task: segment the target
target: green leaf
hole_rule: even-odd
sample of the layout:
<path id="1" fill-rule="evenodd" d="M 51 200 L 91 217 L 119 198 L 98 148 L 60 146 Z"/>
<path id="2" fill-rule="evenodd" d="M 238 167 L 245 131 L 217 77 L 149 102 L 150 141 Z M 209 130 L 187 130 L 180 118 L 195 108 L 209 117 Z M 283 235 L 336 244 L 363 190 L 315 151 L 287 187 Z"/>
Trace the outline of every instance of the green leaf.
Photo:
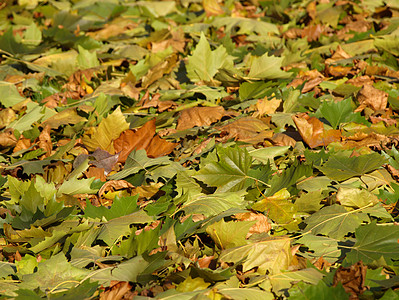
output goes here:
<path id="1" fill-rule="evenodd" d="M 353 113 L 351 99 L 347 97 L 347 99 L 340 101 L 335 102 L 333 101 L 324 101 L 319 108 L 319 110 L 323 117 L 329 122 L 333 129 L 337 129 L 341 123 L 356 122 L 360 119 L 359 118 L 364 120 L 363 124 L 366 120 L 360 116 L 360 113 Z"/>
<path id="2" fill-rule="evenodd" d="M 138 195 L 134 196 L 120 198 L 116 196 L 110 208 L 102 206 L 97 207 L 91 204 L 89 200 L 86 200 L 86 207 L 84 211 L 86 217 L 102 219 L 103 216 L 107 221 L 115 218 L 123 216 L 128 215 L 138 210 L 137 202 L 138 198 Z"/>
<path id="3" fill-rule="evenodd" d="M 334 180 L 342 181 L 351 178 L 355 176 L 360 176 L 377 169 L 383 165 L 387 161 L 384 157 L 377 153 L 365 154 L 358 156 L 350 157 L 346 154 L 339 151 L 338 153 L 331 155 L 325 164 L 317 168 L 330 178 Z"/>
<path id="4" fill-rule="evenodd" d="M 207 185 L 217 187 L 218 192 L 238 191 L 244 188 L 248 177 L 248 173 L 252 160 L 246 149 L 242 149 L 237 146 L 225 148 L 221 147 L 217 147 L 218 161 L 209 163 L 202 167 L 193 177 L 207 184 Z"/>
<path id="5" fill-rule="evenodd" d="M 77 59 L 77 63 L 79 68 L 83 70 L 86 69 L 93 68 L 99 66 L 100 64 L 97 58 L 97 55 L 95 51 L 90 52 L 90 51 L 85 49 L 79 45 L 78 44 L 79 55 L 78 53 Z"/>
<path id="6" fill-rule="evenodd" d="M 375 204 L 379 203 L 379 199 L 373 194 L 366 190 L 363 190 L 355 188 L 339 188 L 339 189 L 336 195 L 337 201 L 339 201 L 341 205 L 348 207 L 355 208 L 353 209 L 359 208 L 370 205 L 374 206 Z"/>
<path id="7" fill-rule="evenodd" d="M 38 271 L 32 274 L 23 275 L 22 278 L 21 288 L 33 289 L 40 288 L 43 292 L 47 290 L 51 290 L 55 292 L 62 289 L 75 287 L 77 282 L 85 278 L 90 272 L 90 271 L 84 269 L 73 267 L 66 259 L 63 253 L 60 253 L 38 264 Z"/>
<path id="8" fill-rule="evenodd" d="M 185 215 L 194 214 L 202 214 L 206 217 L 216 216 L 222 212 L 226 211 L 231 208 L 240 208 L 244 209 L 246 205 L 244 198 L 244 193 L 234 192 L 219 193 L 219 192 L 212 194 L 208 195 L 202 194 L 197 194 L 190 196 L 190 191 L 187 191 L 185 195 L 189 195 L 189 198 L 183 205 L 181 209 L 187 214 Z M 181 198 L 184 199 L 184 197 Z"/>
<path id="9" fill-rule="evenodd" d="M 202 31 L 201 36 L 198 44 L 193 52 L 192 56 L 188 56 L 187 72 L 187 76 L 194 82 L 202 81 L 207 82 L 213 82 L 213 78 L 217 72 L 219 68 L 224 68 L 228 69 L 233 67 L 233 58 L 227 54 L 226 50 L 221 44 L 217 49 L 212 51 L 206 37 Z"/>
<path id="10" fill-rule="evenodd" d="M 323 234 L 328 236 L 332 238 L 341 239 L 347 234 L 355 231 L 356 228 L 360 226 L 362 222 L 369 221 L 368 215 L 357 212 L 348 211 L 343 207 L 339 205 L 335 204 L 334 205 L 323 208 L 306 219 L 304 220 L 307 225 L 305 229 L 307 231 L 311 231 L 315 235 L 319 234 Z"/>
<path id="11" fill-rule="evenodd" d="M 283 58 L 281 57 L 270 56 L 266 53 L 260 57 L 252 57 L 250 64 L 250 70 L 248 74 L 248 78 L 265 79 L 286 79 L 291 77 L 293 73 L 286 72 L 281 70 Z"/>
<path id="12" fill-rule="evenodd" d="M 300 197 L 295 200 L 295 205 L 297 209 L 297 211 L 302 212 L 312 213 L 318 211 L 322 206 L 321 202 L 325 197 L 323 194 L 321 189 L 316 190 L 308 192 L 309 193 L 304 193 L 300 195 Z"/>
<path id="13" fill-rule="evenodd" d="M 310 165 L 300 164 L 295 162 L 291 167 L 283 171 L 284 172 L 280 175 L 273 176 L 269 183 L 271 188 L 267 189 L 265 195 L 270 196 L 274 194 L 284 188 L 288 189 L 289 188 L 296 183 L 301 179 L 311 176 L 312 172 L 312 168 Z"/>
<path id="14" fill-rule="evenodd" d="M 15 273 L 15 264 L 10 263 L 6 262 L 0 262 L 0 278 L 4 278 Z"/>
<path id="15" fill-rule="evenodd" d="M 392 260 L 396 260 L 399 256 L 399 247 L 398 243 L 399 237 L 399 226 L 391 225 L 393 226 L 378 226 L 375 221 L 371 223 L 357 228 L 355 234 L 356 238 L 356 242 L 351 251 L 347 254 L 346 261 L 350 264 L 354 264 L 361 260 L 365 264 L 369 264 L 382 258 L 384 259 L 388 266 L 393 264 Z"/>
<path id="16" fill-rule="evenodd" d="M 330 263 L 335 263 L 341 255 L 341 251 L 338 247 L 338 240 L 330 238 L 321 236 L 317 236 L 313 234 L 306 234 L 297 240 L 297 243 L 302 244 L 310 250 L 303 253 L 302 254 L 311 259 L 317 259 L 321 257 Z"/>
<path id="17" fill-rule="evenodd" d="M 291 272 L 285 272 L 274 275 L 268 277 L 273 287 L 273 291 L 280 292 L 283 290 L 287 290 L 292 286 L 292 282 L 298 282 L 302 281 L 308 283 L 316 285 L 324 276 L 324 274 L 318 270 L 314 268 L 309 268 Z"/>
<path id="18" fill-rule="evenodd" d="M 126 160 L 124 169 L 113 175 L 108 177 L 111 180 L 119 180 L 127 177 L 133 174 L 137 173 L 141 170 L 145 170 L 149 172 L 148 168 L 159 165 L 167 165 L 171 163 L 170 159 L 166 156 L 162 156 L 157 158 L 148 158 L 145 149 L 139 150 L 133 150 L 129 155 Z"/>
<path id="19" fill-rule="evenodd" d="M 317 285 L 307 284 L 303 282 L 299 283 L 291 289 L 289 291 L 290 297 L 289 295 L 288 299 L 297 300 L 320 299 L 327 300 L 344 300 L 349 299 L 350 294 L 347 294 L 341 284 L 339 284 L 335 287 L 331 287 L 327 286 L 325 282 L 321 280 Z"/>
<path id="20" fill-rule="evenodd" d="M 1 99 L 0 104 L 7 108 L 16 104 L 26 99 L 20 95 L 15 85 L 11 83 L 3 81 L 0 81 L 0 91 Z"/>

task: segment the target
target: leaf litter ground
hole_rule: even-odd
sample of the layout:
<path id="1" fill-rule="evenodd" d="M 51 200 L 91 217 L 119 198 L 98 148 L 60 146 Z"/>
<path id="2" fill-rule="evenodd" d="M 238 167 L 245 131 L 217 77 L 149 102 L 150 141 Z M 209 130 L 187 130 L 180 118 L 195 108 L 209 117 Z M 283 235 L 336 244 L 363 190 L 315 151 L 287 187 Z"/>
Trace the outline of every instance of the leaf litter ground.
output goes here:
<path id="1" fill-rule="evenodd" d="M 0 164 L 1 172 L 0 183 L 0 294 L 2 299 L 300 299 L 399 299 L 399 230 L 398 223 L 399 175 L 398 129 L 399 93 L 399 6 L 396 0 L 314 1 L 254 1 L 246 2 L 206 0 L 200 1 L 21 1 L 3 1 L 0 7 Z"/>

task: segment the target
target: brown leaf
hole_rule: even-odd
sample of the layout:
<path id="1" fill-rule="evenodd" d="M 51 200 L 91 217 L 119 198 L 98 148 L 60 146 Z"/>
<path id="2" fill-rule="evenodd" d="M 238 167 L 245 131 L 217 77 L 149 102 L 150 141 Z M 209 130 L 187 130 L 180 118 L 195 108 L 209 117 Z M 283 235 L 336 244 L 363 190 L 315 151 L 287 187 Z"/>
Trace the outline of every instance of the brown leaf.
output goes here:
<path id="1" fill-rule="evenodd" d="M 119 281 L 112 281 L 110 286 L 105 289 L 105 292 L 101 293 L 100 298 L 100 300 L 120 300 L 124 298 L 125 299 L 133 299 L 135 293 L 131 292 L 132 287 L 129 282 Z"/>
<path id="2" fill-rule="evenodd" d="M 341 266 L 339 267 L 334 276 L 333 282 L 333 286 L 337 286 L 339 282 L 341 283 L 346 292 L 351 294 L 350 299 L 358 299 L 358 296 L 363 293 L 367 289 L 364 285 L 366 277 L 367 270 L 367 266 L 364 266 L 361 261 L 353 265 L 348 268 L 345 268 Z"/>
<path id="3" fill-rule="evenodd" d="M 270 231 L 272 227 L 268 219 L 264 214 L 251 212 L 248 212 L 244 213 L 239 213 L 235 215 L 235 218 L 240 221 L 252 221 L 256 220 L 257 221 L 249 230 L 247 234 L 246 238 L 248 238 L 254 234 L 259 233 L 265 233 Z"/>
<path id="4" fill-rule="evenodd" d="M 121 133 L 121 134 L 114 142 L 114 148 L 117 153 L 119 152 L 119 157 L 118 162 L 125 162 L 128 156 L 132 150 L 137 149 L 135 150 L 145 149 L 150 143 L 155 133 L 156 126 L 155 125 L 155 119 L 154 119 L 144 124 L 140 129 L 134 130 L 129 129 Z"/>
<path id="5" fill-rule="evenodd" d="M 13 129 L 10 128 L 0 133 L 0 147 L 1 149 L 8 148 L 15 146 L 17 144 L 17 140 L 15 136 L 14 137 Z M 30 143 L 30 140 L 29 141 Z"/>
<path id="6" fill-rule="evenodd" d="M 213 256 L 205 256 L 207 255 L 204 256 L 197 261 L 199 267 L 202 268 L 208 268 L 210 264 L 215 257 Z"/>
<path id="7" fill-rule="evenodd" d="M 108 181 L 102 186 L 98 192 L 98 195 L 101 197 L 105 192 L 119 190 L 124 189 L 133 188 L 133 185 L 130 183 L 124 180 L 111 180 L 109 181 Z"/>
<path id="8" fill-rule="evenodd" d="M 273 145 L 278 146 L 289 146 L 294 147 L 296 143 L 295 139 L 283 133 L 277 133 L 273 135 L 272 139 Z"/>
<path id="9" fill-rule="evenodd" d="M 272 138 L 273 134 L 272 130 L 268 130 L 268 126 L 260 120 L 252 117 L 246 117 L 237 120 L 233 122 L 218 128 L 217 129 L 222 131 L 221 135 L 222 135 L 224 140 L 233 139 L 237 141 L 241 141 L 249 143 L 256 144 L 263 141 L 268 138 Z"/>
<path id="10" fill-rule="evenodd" d="M 152 139 L 149 144 L 145 149 L 147 152 L 147 156 L 150 157 L 154 158 L 162 156 L 167 155 L 173 151 L 178 144 L 179 143 L 174 143 L 166 141 L 166 140 L 161 138 L 157 135 L 152 138 Z"/>
<path id="11" fill-rule="evenodd" d="M 375 88 L 371 85 L 366 84 L 368 85 L 364 85 L 362 89 L 358 92 L 357 97 L 358 102 L 359 101 L 360 105 L 355 111 L 355 112 L 362 111 L 365 107 L 369 107 L 376 111 L 381 110 L 385 110 L 387 106 L 388 94 L 385 92 Z"/>
<path id="12" fill-rule="evenodd" d="M 48 157 L 51 155 L 52 147 L 51 137 L 50 133 L 51 129 L 49 125 L 46 125 L 45 127 L 40 134 L 38 138 L 38 147 L 47 152 L 42 156 L 46 157 Z"/>
<path id="13" fill-rule="evenodd" d="M 142 87 L 145 89 L 153 83 L 159 79 L 163 77 L 164 74 L 168 74 L 173 70 L 176 65 L 178 61 L 178 54 L 174 53 L 168 57 L 164 60 L 160 62 L 150 69 L 145 76 L 142 77 Z"/>
<path id="14" fill-rule="evenodd" d="M 221 105 L 216 107 L 195 107 L 184 110 L 180 113 L 176 129 L 179 130 L 189 129 L 198 126 L 208 126 L 215 122 L 220 120 L 224 116 L 225 112 L 224 108 Z"/>
<path id="15" fill-rule="evenodd" d="M 23 137 L 23 135 L 21 135 L 18 140 L 16 144 L 14 150 L 13 148 L 13 153 L 15 153 L 21 150 L 29 149 L 28 148 L 32 146 L 31 140 Z"/>
<path id="16" fill-rule="evenodd" d="M 337 142 L 341 141 L 341 131 L 332 129 L 327 131 L 324 130 L 324 126 L 321 121 L 314 117 L 309 117 L 306 113 L 302 113 L 293 117 L 294 122 L 303 140 L 312 148 L 320 146 L 325 146 L 333 142 Z"/>
<path id="17" fill-rule="evenodd" d="M 311 25 L 306 27 L 302 30 L 301 35 L 302 38 L 307 37 L 308 42 L 315 41 L 317 41 L 320 37 L 321 33 L 323 33 L 325 29 L 325 26 L 320 24 L 316 24 L 318 25 Z"/>
<path id="18" fill-rule="evenodd" d="M 327 74 L 334 77 L 344 77 L 348 75 L 349 74 L 353 74 L 352 69 L 352 67 L 348 67 L 337 65 L 336 66 L 330 65 L 326 65 L 325 71 L 326 73 Z"/>
<path id="19" fill-rule="evenodd" d="M 104 168 L 99 168 L 94 166 L 90 166 L 86 172 L 84 173 L 87 178 L 95 177 L 95 178 L 100 180 L 104 182 L 106 181 L 106 177 L 105 173 Z"/>

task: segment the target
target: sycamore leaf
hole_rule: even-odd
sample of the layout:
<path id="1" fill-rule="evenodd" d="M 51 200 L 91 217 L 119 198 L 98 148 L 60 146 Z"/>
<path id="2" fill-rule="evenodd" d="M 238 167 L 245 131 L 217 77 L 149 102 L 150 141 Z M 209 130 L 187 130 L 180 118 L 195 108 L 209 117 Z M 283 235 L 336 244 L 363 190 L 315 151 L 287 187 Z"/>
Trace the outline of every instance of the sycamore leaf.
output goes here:
<path id="1" fill-rule="evenodd" d="M 280 270 L 286 270 L 292 259 L 290 244 L 290 239 L 285 237 L 270 239 L 252 243 L 239 247 L 223 250 L 220 256 L 220 261 L 237 263 L 243 261 L 243 273 L 257 266 L 257 273 L 265 275 L 268 270 L 271 275 L 282 272 Z"/>
<path id="2" fill-rule="evenodd" d="M 340 204 L 344 206 L 354 208 L 354 209 L 359 208 L 366 206 L 370 204 L 374 206 L 375 204 L 379 203 L 379 200 L 376 195 L 373 194 L 366 190 L 362 190 L 357 188 L 339 188 L 336 197 Z"/>
<path id="3" fill-rule="evenodd" d="M 188 57 L 187 72 L 187 76 L 194 82 L 202 81 L 207 82 L 212 82 L 215 75 L 220 68 L 233 68 L 233 58 L 227 54 L 226 50 L 223 46 L 219 46 L 217 49 L 212 51 L 206 37 L 202 31 L 200 40 L 195 49 L 192 55 Z"/>
<path id="4" fill-rule="evenodd" d="M 363 261 L 364 264 L 368 264 L 383 258 L 388 265 L 392 265 L 393 264 L 392 260 L 396 260 L 399 256 L 399 246 L 398 242 L 399 238 L 399 226 L 395 225 L 389 226 L 378 226 L 375 221 L 371 223 L 357 228 L 355 234 L 356 238 L 356 242 L 351 251 L 347 255 L 346 259 L 348 263 L 353 264 L 359 261 Z"/>
<path id="5" fill-rule="evenodd" d="M 207 184 L 207 185 L 217 187 L 217 192 L 238 191 L 245 187 L 248 172 L 251 165 L 252 158 L 247 151 L 236 146 L 226 148 L 218 147 L 217 149 L 218 161 L 209 163 L 202 167 L 193 177 Z"/>
<path id="6" fill-rule="evenodd" d="M 320 167 L 316 167 L 331 179 L 340 181 L 348 179 L 355 176 L 360 176 L 377 169 L 383 165 L 387 161 L 384 157 L 377 153 L 365 154 L 359 156 L 349 157 L 344 153 L 340 152 L 332 155 L 328 158 L 327 162 Z"/>
<path id="7" fill-rule="evenodd" d="M 97 128 L 92 128 L 83 136 L 82 141 L 89 151 L 93 151 L 99 148 L 107 151 L 111 154 L 115 154 L 115 152 L 113 144 L 113 140 L 117 139 L 121 133 L 129 128 L 129 123 L 127 123 L 124 116 L 121 111 L 119 106 L 115 111 L 106 118 L 102 120 Z"/>
<path id="8" fill-rule="evenodd" d="M 227 249 L 240 246 L 247 244 L 246 236 L 249 230 L 257 221 L 238 222 L 232 221 L 226 223 L 223 219 L 218 222 L 213 223 L 206 228 L 206 231 L 220 249 Z"/>
<path id="9" fill-rule="evenodd" d="M 25 98 L 20 95 L 15 85 L 11 83 L 3 81 L 0 81 L 0 89 L 1 101 L 0 101 L 3 106 L 8 107 L 12 106 L 24 100 Z"/>
<path id="10" fill-rule="evenodd" d="M 352 211 L 348 211 L 343 207 L 339 205 L 335 204 L 334 205 L 325 207 L 323 208 L 306 219 L 304 220 L 307 225 L 305 229 L 307 231 L 311 231 L 315 235 L 319 234 L 323 234 L 328 236 L 332 238 L 341 239 L 347 234 L 352 232 L 364 222 L 370 221 L 367 215 L 360 212 L 354 213 Z"/>
<path id="11" fill-rule="evenodd" d="M 243 198 L 243 195 L 237 192 L 214 193 L 209 195 L 201 194 L 196 194 L 195 192 L 193 196 L 190 190 L 185 193 L 185 196 L 187 193 L 189 200 L 183 204 L 181 210 L 185 211 L 186 215 L 193 214 L 202 214 L 206 217 L 214 216 L 219 214 L 232 208 L 240 208 L 244 209 L 246 203 Z"/>
<path id="12" fill-rule="evenodd" d="M 71 265 L 66 259 L 62 252 L 43 262 L 39 263 L 37 272 L 22 276 L 22 282 L 20 286 L 22 288 L 34 289 L 39 288 L 44 292 L 50 290 L 56 291 L 59 289 L 71 288 L 75 286 L 77 281 L 84 279 L 90 272 L 89 270 L 78 268 Z"/>
<path id="13" fill-rule="evenodd" d="M 355 122 L 359 123 L 360 120 L 362 124 L 367 121 L 364 118 L 360 116 L 360 113 L 353 113 L 351 102 L 351 98 L 346 99 L 341 101 L 336 102 L 332 101 L 324 101 L 319 108 L 319 110 L 323 117 L 329 122 L 333 129 L 337 129 L 341 123 Z"/>
<path id="14" fill-rule="evenodd" d="M 123 170 L 109 177 L 109 179 L 114 180 L 120 180 L 130 175 L 134 174 L 143 169 L 147 171 L 147 167 L 148 168 L 158 165 L 167 165 L 171 163 L 168 157 L 165 156 L 156 158 L 151 158 L 147 157 L 146 151 L 143 149 L 139 150 L 133 150 L 129 155 L 126 160 L 125 166 Z"/>
<path id="15" fill-rule="evenodd" d="M 305 257 L 315 258 L 317 259 L 321 257 L 330 263 L 336 262 L 341 255 L 341 251 L 338 247 L 338 241 L 329 237 L 317 236 L 313 234 L 305 234 L 301 238 L 297 240 L 297 243 L 302 244 L 310 250 L 304 253 Z"/>
<path id="16" fill-rule="evenodd" d="M 121 198 L 117 197 L 113 200 L 111 207 L 109 208 L 102 206 L 97 207 L 92 205 L 88 199 L 86 202 L 86 207 L 84 211 L 86 217 L 102 219 L 100 218 L 104 217 L 108 221 L 112 219 L 130 214 L 138 210 L 137 202 L 138 196 L 137 194 L 136 196 L 126 197 Z"/>
<path id="17" fill-rule="evenodd" d="M 219 289 L 218 292 L 219 293 L 227 297 L 227 299 L 254 299 L 271 300 L 275 299 L 274 295 L 269 291 L 253 288 L 234 288 L 231 287 L 227 288 Z"/>
<path id="18" fill-rule="evenodd" d="M 290 299 L 300 300 L 317 299 L 345 300 L 349 299 L 350 294 L 346 293 L 346 292 L 342 285 L 340 284 L 335 287 L 328 286 L 322 279 L 317 285 L 310 284 L 306 284 L 303 282 L 298 283 L 295 287 L 289 290 L 290 295 Z"/>
<path id="19" fill-rule="evenodd" d="M 296 206 L 291 202 L 290 197 L 290 193 L 284 188 L 277 192 L 272 196 L 267 197 L 263 197 L 260 201 L 256 202 L 252 207 L 252 209 L 264 212 L 266 212 L 268 216 L 274 221 L 279 224 L 284 224 L 289 223 L 292 219 L 296 211 Z"/>
<path id="20" fill-rule="evenodd" d="M 284 58 L 280 57 L 270 56 L 266 53 L 260 57 L 253 57 L 250 64 L 250 70 L 248 74 L 248 78 L 265 79 L 285 79 L 290 78 L 292 74 L 281 70 L 282 62 Z"/>
<path id="21" fill-rule="evenodd" d="M 204 279 L 203 279 L 199 277 L 195 278 L 194 279 L 189 276 L 175 288 L 179 292 L 188 292 L 192 291 L 203 290 L 207 288 L 210 284 L 210 283 L 205 282 Z"/>

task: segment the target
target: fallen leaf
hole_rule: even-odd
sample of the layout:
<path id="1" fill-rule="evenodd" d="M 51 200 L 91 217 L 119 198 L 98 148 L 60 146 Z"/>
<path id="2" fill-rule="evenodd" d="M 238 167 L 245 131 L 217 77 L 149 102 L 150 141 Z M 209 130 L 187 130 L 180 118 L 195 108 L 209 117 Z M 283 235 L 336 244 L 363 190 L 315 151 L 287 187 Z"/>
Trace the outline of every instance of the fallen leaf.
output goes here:
<path id="1" fill-rule="evenodd" d="M 361 261 L 347 268 L 340 266 L 337 270 L 334 276 L 333 281 L 333 286 L 337 286 L 340 282 L 347 293 L 351 294 L 351 299 L 359 299 L 358 296 L 364 292 L 368 288 L 364 287 L 366 279 L 367 267 L 366 265 L 365 267 Z"/>
<path id="2" fill-rule="evenodd" d="M 129 128 L 129 123 L 126 122 L 125 118 L 120 109 L 119 106 L 114 112 L 101 121 L 97 128 L 92 127 L 88 130 L 86 132 L 82 139 L 82 141 L 89 151 L 93 151 L 99 148 L 107 151 L 111 154 L 115 153 L 113 141 L 119 137 L 121 133 Z"/>
<path id="3" fill-rule="evenodd" d="M 272 227 L 267 217 L 263 214 L 256 213 L 252 212 L 247 212 L 245 213 L 239 213 L 235 215 L 235 218 L 240 221 L 255 221 L 256 219 L 256 222 L 249 230 L 247 234 L 246 238 L 248 238 L 254 234 L 263 233 L 269 232 L 270 231 Z"/>
<path id="4" fill-rule="evenodd" d="M 40 134 L 38 138 L 38 147 L 47 152 L 42 156 L 46 157 L 49 157 L 52 153 L 52 147 L 51 134 L 50 136 L 51 129 L 49 125 L 46 125 L 45 127 Z"/>
<path id="5" fill-rule="evenodd" d="M 14 137 L 13 129 L 10 128 L 0 133 L 0 147 L 1 149 L 8 148 L 15 146 L 16 146 L 17 142 L 17 140 L 15 136 Z M 29 141 L 30 143 L 30 140 Z"/>
<path id="6" fill-rule="evenodd" d="M 312 148 L 320 146 L 326 146 L 333 142 L 337 142 L 341 141 L 341 131 L 332 129 L 326 131 L 322 122 L 314 117 L 309 117 L 306 113 L 302 113 L 292 117 L 297 128 L 304 141 Z"/>
<path id="7" fill-rule="evenodd" d="M 255 144 L 262 142 L 266 139 L 273 137 L 273 131 L 269 129 L 267 125 L 260 120 L 256 118 L 250 117 L 244 117 L 246 118 L 241 118 L 233 122 L 228 124 L 221 127 L 217 127 L 216 129 L 220 130 L 222 136 L 224 140 L 233 139 L 237 141 L 240 141 Z"/>
<path id="8" fill-rule="evenodd" d="M 157 135 L 155 135 L 152 139 L 149 144 L 145 149 L 148 157 L 154 158 L 167 155 L 171 153 L 176 147 L 179 143 L 174 143 L 166 141 L 166 140 L 161 138 Z"/>
<path id="9" fill-rule="evenodd" d="M 274 98 L 270 100 L 269 101 L 266 97 L 265 99 L 259 99 L 257 103 L 256 102 L 256 107 L 257 111 L 253 114 L 253 117 L 259 117 L 263 116 L 267 114 L 271 114 L 275 113 L 275 112 L 280 105 L 282 101 L 283 100 Z"/>
<path id="10" fill-rule="evenodd" d="M 365 107 L 369 107 L 376 111 L 381 110 L 385 110 L 387 106 L 388 98 L 388 94 L 385 92 L 375 88 L 371 85 L 364 85 L 362 89 L 358 92 L 357 97 L 358 102 L 359 101 L 360 105 L 355 111 L 355 112 L 362 111 Z"/>
<path id="11" fill-rule="evenodd" d="M 177 122 L 176 130 L 182 130 L 192 128 L 196 126 L 208 126 L 215 122 L 220 120 L 225 114 L 225 109 L 221 106 L 217 106 L 215 107 L 195 107 L 184 110 L 181 112 Z"/>
<path id="12" fill-rule="evenodd" d="M 111 180 L 109 181 L 108 181 L 103 185 L 102 186 L 98 192 L 98 194 L 100 197 L 105 193 L 111 191 L 119 190 L 124 189 L 133 188 L 133 185 L 130 183 L 124 180 Z"/>

